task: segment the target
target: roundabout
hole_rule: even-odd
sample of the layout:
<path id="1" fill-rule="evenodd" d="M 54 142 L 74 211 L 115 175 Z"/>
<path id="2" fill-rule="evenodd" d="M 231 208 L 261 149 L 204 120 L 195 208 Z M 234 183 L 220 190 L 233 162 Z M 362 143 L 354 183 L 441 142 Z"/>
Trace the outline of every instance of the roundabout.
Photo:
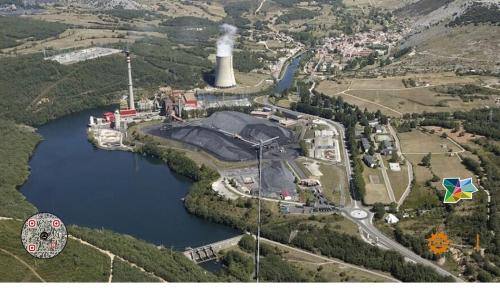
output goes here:
<path id="1" fill-rule="evenodd" d="M 356 219 L 364 219 L 368 217 L 368 213 L 366 211 L 358 209 L 356 209 L 350 212 L 351 217 L 355 218 Z"/>

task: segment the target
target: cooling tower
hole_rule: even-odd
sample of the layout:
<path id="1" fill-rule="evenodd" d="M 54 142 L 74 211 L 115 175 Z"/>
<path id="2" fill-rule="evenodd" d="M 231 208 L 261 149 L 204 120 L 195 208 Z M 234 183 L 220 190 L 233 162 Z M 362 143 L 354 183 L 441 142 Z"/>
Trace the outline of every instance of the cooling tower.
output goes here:
<path id="1" fill-rule="evenodd" d="M 232 56 L 226 56 L 222 57 L 217 55 L 216 59 L 215 80 L 215 87 L 222 88 L 227 88 L 236 86 L 236 83 L 234 75 L 233 68 Z"/>

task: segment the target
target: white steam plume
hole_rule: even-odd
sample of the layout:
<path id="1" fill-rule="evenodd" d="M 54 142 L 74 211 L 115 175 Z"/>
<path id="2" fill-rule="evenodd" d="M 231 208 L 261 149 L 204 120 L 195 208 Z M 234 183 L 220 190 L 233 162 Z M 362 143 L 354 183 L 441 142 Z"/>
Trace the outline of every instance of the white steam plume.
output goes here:
<path id="1" fill-rule="evenodd" d="M 220 57 L 224 57 L 231 56 L 234 44 L 235 36 L 236 36 L 237 28 L 231 25 L 225 23 L 220 26 L 220 29 L 223 34 L 217 41 L 217 56 Z"/>

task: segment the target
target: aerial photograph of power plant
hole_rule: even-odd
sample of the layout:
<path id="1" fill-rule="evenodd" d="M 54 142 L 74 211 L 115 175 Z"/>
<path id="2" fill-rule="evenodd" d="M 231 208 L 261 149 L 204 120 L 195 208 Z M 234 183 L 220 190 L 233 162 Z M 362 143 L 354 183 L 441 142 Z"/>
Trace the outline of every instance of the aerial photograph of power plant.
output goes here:
<path id="1" fill-rule="evenodd" d="M 327 296 L 385 298 L 397 293 L 406 297 L 490 297 L 500 292 L 500 0 L 0 0 L 0 299 L 22 299 L 41 295 L 78 298 L 199 297 L 214 299 L 280 296 L 292 299 Z"/>

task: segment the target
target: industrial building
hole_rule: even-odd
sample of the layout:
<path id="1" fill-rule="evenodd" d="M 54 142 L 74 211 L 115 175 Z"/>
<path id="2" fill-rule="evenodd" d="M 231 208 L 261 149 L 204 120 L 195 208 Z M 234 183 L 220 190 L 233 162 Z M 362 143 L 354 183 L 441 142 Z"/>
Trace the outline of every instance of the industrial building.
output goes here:
<path id="1" fill-rule="evenodd" d="M 118 49 L 109 48 L 95 47 L 90 47 L 92 48 L 83 49 L 61 54 L 48 57 L 45 58 L 45 60 L 50 60 L 58 62 L 58 63 L 66 65 L 84 61 L 106 56 L 119 53 L 122 51 Z"/>
<path id="2" fill-rule="evenodd" d="M 159 103 L 154 100 L 143 99 L 138 102 L 138 109 L 136 109 L 134 97 L 134 93 L 132 77 L 131 60 L 130 53 L 125 50 L 128 75 L 128 84 L 129 94 L 121 99 L 119 108 L 113 112 L 104 112 L 101 118 L 92 116 L 89 119 L 89 136 L 96 141 L 98 147 L 105 149 L 121 149 L 128 150 L 127 146 L 123 145 L 123 140 L 127 133 L 128 123 L 138 120 L 145 120 L 162 119 L 159 115 Z"/>
<path id="3" fill-rule="evenodd" d="M 314 137 L 312 146 L 312 150 L 310 156 L 317 159 L 340 162 L 339 144 L 338 140 L 334 138 L 336 136 L 336 132 L 332 130 L 316 130 L 314 133 Z"/>

